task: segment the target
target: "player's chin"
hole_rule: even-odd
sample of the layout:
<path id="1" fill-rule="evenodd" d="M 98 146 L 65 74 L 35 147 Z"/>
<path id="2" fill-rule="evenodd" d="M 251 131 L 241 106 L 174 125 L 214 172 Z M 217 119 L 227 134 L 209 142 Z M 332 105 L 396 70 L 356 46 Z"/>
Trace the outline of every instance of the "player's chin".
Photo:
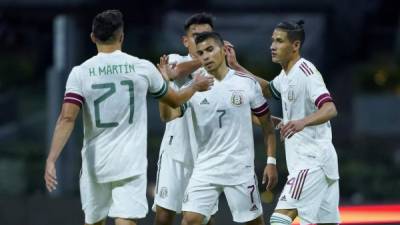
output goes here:
<path id="1" fill-rule="evenodd" d="M 206 68 L 207 72 L 213 71 L 217 68 L 216 67 L 214 63 L 210 63 L 205 65 L 205 70 Z"/>

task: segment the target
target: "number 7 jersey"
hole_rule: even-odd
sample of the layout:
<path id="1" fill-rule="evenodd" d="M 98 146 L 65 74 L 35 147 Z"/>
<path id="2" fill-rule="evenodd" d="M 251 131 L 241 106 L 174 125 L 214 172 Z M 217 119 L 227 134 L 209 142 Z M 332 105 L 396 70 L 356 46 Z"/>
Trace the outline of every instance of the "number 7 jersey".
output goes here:
<path id="1" fill-rule="evenodd" d="M 122 179 L 145 173 L 147 169 L 147 107 L 146 96 L 148 91 L 154 98 L 159 98 L 166 94 L 168 88 L 161 75 L 152 63 L 146 60 L 140 59 L 117 50 L 111 53 L 99 53 L 82 64 L 73 68 L 68 78 L 64 99 L 64 103 L 71 103 L 82 107 L 84 128 L 84 140 L 82 152 L 82 169 L 86 170 L 100 183 L 108 182 Z"/>
<path id="2" fill-rule="evenodd" d="M 209 91 L 203 92 L 198 92 L 189 100 L 188 109 L 192 114 L 194 132 L 192 140 L 196 140 L 198 147 L 198 154 L 194 164 L 194 169 L 192 177 L 206 182 L 223 185 L 234 185 L 244 183 L 250 178 L 254 176 L 254 144 L 251 114 L 253 113 L 257 116 L 262 116 L 269 112 L 269 106 L 262 94 L 260 85 L 251 76 L 230 69 L 222 81 L 215 80 L 214 85 Z"/>

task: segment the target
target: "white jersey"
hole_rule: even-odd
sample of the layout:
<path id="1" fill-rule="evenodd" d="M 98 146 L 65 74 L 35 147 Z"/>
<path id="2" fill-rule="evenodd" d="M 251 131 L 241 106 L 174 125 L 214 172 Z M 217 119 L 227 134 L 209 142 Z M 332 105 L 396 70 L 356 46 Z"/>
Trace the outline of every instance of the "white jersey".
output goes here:
<path id="1" fill-rule="evenodd" d="M 148 92 L 157 98 L 162 97 L 167 91 L 168 87 L 160 74 L 153 64 L 146 60 L 137 58 L 117 50 L 111 53 L 99 53 L 82 64 L 73 68 L 68 78 L 64 102 L 72 103 L 82 107 L 83 111 L 84 133 L 84 140 L 82 152 L 82 166 L 87 167 L 89 173 L 95 177 L 96 181 L 100 183 L 114 181 L 145 173 L 147 169 L 147 107 L 146 96 Z"/>
<path id="2" fill-rule="evenodd" d="M 167 154 L 172 158 L 180 162 L 182 162 L 188 165 L 193 165 L 193 154 L 191 153 L 196 152 L 195 142 L 190 141 L 190 137 L 194 135 L 188 135 L 193 130 L 191 124 L 188 123 L 191 121 L 191 112 L 186 113 L 182 116 L 166 123 L 166 126 L 160 149 L 160 153 Z M 197 70 L 188 76 L 182 79 L 171 82 L 169 86 L 176 90 L 183 88 L 190 84 L 194 75 L 198 73 L 203 70 L 203 72 L 206 71 L 202 67 Z M 169 63 L 171 64 L 175 63 L 178 64 L 183 62 L 192 61 L 191 55 L 183 56 L 176 54 L 169 54 Z"/>
<path id="3" fill-rule="evenodd" d="M 189 105 L 187 110 L 192 112 L 194 131 L 198 146 L 198 152 L 192 177 L 211 183 L 223 185 L 234 185 L 246 182 L 249 178 L 254 176 L 254 144 L 251 114 L 252 116 L 252 110 L 255 115 L 260 116 L 265 115 L 269 110 L 269 106 L 262 94 L 260 85 L 252 78 L 247 75 L 230 69 L 222 81 L 215 80 L 214 85 L 211 90 L 204 92 L 197 92 L 189 101 Z"/>
<path id="4" fill-rule="evenodd" d="M 326 102 L 332 101 L 330 94 L 326 87 L 322 77 L 320 73 L 312 63 L 302 58 L 297 61 L 287 75 L 282 69 L 281 73 L 270 82 L 271 91 L 274 97 L 282 100 L 283 122 L 286 123 L 289 121 L 301 119 L 315 112 Z M 319 125 L 305 127 L 301 132 L 297 133 L 290 138 L 285 139 L 285 143 L 286 159 L 289 173 L 300 170 L 321 167 L 329 178 L 334 179 L 339 179 L 336 150 L 333 147 L 330 121 Z"/>

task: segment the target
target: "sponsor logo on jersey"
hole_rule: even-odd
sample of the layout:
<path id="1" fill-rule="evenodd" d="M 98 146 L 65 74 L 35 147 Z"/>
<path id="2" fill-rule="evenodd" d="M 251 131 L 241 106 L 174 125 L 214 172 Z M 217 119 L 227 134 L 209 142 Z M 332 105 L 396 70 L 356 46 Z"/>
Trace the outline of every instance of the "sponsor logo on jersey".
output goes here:
<path id="1" fill-rule="evenodd" d="M 232 91 L 231 99 L 231 103 L 235 106 L 239 106 L 243 104 L 243 95 L 239 92 L 238 91 L 234 91 L 233 93 Z"/>
<path id="2" fill-rule="evenodd" d="M 258 210 L 258 207 L 255 205 L 253 205 L 250 209 L 250 211 L 254 211 Z"/>
<path id="3" fill-rule="evenodd" d="M 160 192 L 159 194 L 160 198 L 166 198 L 168 195 L 168 191 L 167 187 L 161 187 Z"/>
<path id="4" fill-rule="evenodd" d="M 200 105 L 209 104 L 210 104 L 206 98 L 204 98 L 200 103 Z"/>
<path id="5" fill-rule="evenodd" d="M 287 201 L 286 198 L 286 196 L 284 194 L 280 199 L 280 201 Z"/>

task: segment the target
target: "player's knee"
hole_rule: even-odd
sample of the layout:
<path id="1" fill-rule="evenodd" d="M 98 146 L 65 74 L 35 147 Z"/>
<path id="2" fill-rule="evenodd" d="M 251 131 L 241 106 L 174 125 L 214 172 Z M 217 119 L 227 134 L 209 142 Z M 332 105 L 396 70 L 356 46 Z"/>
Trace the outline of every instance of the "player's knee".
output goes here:
<path id="1" fill-rule="evenodd" d="M 155 221 L 155 225 L 168 225 L 172 224 L 175 216 L 175 212 L 173 211 L 168 210 L 160 208 L 157 208 L 156 213 Z"/>
<path id="2" fill-rule="evenodd" d="M 203 221 L 203 216 L 199 214 L 195 213 L 184 213 L 182 221 L 182 225 L 201 225 Z"/>
<path id="3" fill-rule="evenodd" d="M 170 217 L 166 215 L 157 215 L 155 219 L 155 225 L 169 225 L 173 223 L 173 218 Z"/>
<path id="4" fill-rule="evenodd" d="M 276 212 L 271 215 L 270 222 L 271 225 L 290 225 L 292 223 L 292 219 L 288 216 L 280 213 L 276 213 Z"/>

